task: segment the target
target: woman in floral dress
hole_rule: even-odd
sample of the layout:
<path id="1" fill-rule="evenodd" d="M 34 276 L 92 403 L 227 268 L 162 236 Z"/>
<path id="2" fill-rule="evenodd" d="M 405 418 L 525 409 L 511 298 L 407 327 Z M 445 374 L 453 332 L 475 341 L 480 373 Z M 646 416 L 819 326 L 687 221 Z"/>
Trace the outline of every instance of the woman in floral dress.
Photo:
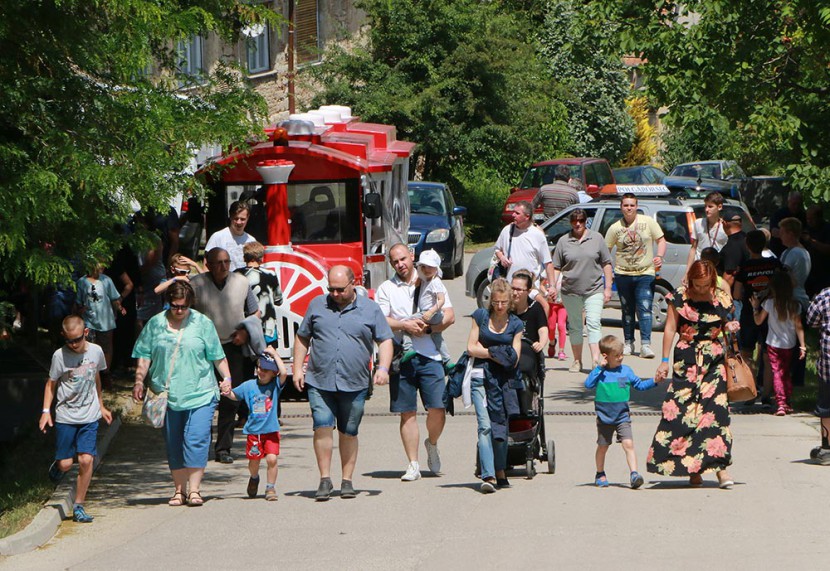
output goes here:
<path id="1" fill-rule="evenodd" d="M 738 321 L 728 321 L 728 315 L 734 310 L 731 298 L 716 286 L 717 274 L 711 262 L 699 260 L 692 264 L 687 275 L 688 286 L 678 288 L 674 296 L 667 296 L 669 312 L 664 331 L 661 363 L 655 375 L 655 381 L 666 379 L 669 372 L 668 358 L 676 333 L 680 336 L 674 350 L 673 374 L 662 409 L 662 417 L 647 457 L 647 471 L 667 476 L 688 476 L 690 486 L 702 486 L 702 473 L 716 470 L 720 488 L 729 488 L 734 484 L 726 469 L 731 463 L 731 450 L 732 438 L 726 388 L 724 350 L 722 342 L 722 331 L 725 326 L 728 332 L 738 331 Z"/>

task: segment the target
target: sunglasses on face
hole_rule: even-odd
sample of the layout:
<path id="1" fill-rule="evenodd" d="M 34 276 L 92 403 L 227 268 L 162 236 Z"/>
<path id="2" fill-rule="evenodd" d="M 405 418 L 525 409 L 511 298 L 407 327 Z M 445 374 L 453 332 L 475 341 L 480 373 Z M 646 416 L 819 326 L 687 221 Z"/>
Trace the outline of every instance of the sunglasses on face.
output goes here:
<path id="1" fill-rule="evenodd" d="M 82 342 L 85 338 L 85 333 L 80 336 L 72 339 L 65 339 L 65 344 L 68 345 L 73 345 Z"/>
<path id="2" fill-rule="evenodd" d="M 354 282 L 350 281 L 346 286 L 342 287 L 329 287 L 327 288 L 330 294 L 331 293 L 342 293 Z"/>
<path id="3" fill-rule="evenodd" d="M 586 218 L 579 218 L 571 220 L 571 223 L 574 224 L 576 223 L 585 224 L 587 220 Z"/>
<path id="4" fill-rule="evenodd" d="M 172 272 L 176 275 L 187 275 L 189 272 L 189 270 L 185 269 L 174 268 Z"/>
<path id="5" fill-rule="evenodd" d="M 184 311 L 188 309 L 189 309 L 189 305 L 185 304 L 174 304 L 170 303 L 170 309 L 174 311 Z"/>

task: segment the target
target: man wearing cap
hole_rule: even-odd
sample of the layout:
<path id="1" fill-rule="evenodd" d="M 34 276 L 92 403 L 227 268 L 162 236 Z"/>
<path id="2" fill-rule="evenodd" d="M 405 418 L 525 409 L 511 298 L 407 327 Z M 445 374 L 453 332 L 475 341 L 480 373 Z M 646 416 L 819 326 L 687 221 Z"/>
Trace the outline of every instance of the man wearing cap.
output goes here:
<path id="1" fill-rule="evenodd" d="M 300 392 L 307 387 L 314 432 L 313 443 L 321 480 L 315 497 L 318 502 L 328 500 L 333 488 L 330 471 L 333 447 L 333 431 L 336 425 L 339 435 L 339 447 L 342 471 L 341 498 L 354 498 L 356 494 L 352 481 L 358 450 L 358 431 L 370 382 L 383 385 L 389 382 L 389 369 L 393 353 L 392 332 L 378 305 L 366 297 L 357 295 L 353 270 L 346 266 L 335 265 L 328 272 L 328 295 L 320 295 L 312 300 L 295 338 L 293 358 L 293 383 Z M 377 343 L 379 351 L 378 365 L 372 375 L 369 366 L 372 356 L 373 343 Z M 302 366 L 308 354 L 309 360 L 305 372 Z"/>
<path id="2" fill-rule="evenodd" d="M 429 468 L 435 474 L 439 473 L 441 467 L 437 444 L 444 427 L 446 416 L 443 399 L 445 374 L 439 350 L 429 335 L 442 332 L 454 323 L 454 312 L 448 294 L 443 307 L 443 317 L 440 323 L 429 324 L 421 317 L 413 317 L 419 311 L 418 302 L 424 285 L 418 285 L 418 275 L 414 268 L 414 257 L 406 245 L 398 242 L 388 251 L 389 264 L 394 268 L 396 275 L 381 284 L 377 291 L 377 301 L 400 345 L 404 332 L 411 337 L 415 356 L 400 365 L 400 371 L 392 374 L 390 381 L 390 412 L 400 413 L 400 433 L 408 464 L 406 471 L 402 477 L 403 481 L 420 480 L 419 447 L 420 434 L 417 419 L 417 396 L 419 392 L 427 415 L 426 425 L 428 436 L 424 443 L 426 448 Z"/>
<path id="3" fill-rule="evenodd" d="M 741 215 L 736 213 L 729 217 L 724 224 L 724 229 L 728 237 L 726 243 L 720 251 L 720 266 L 718 270 L 729 285 L 731 289 L 734 285 L 736 274 L 749 258 L 749 251 L 746 245 L 746 234 L 742 229 L 742 219 Z M 736 307 L 736 311 L 740 312 L 740 307 Z"/>

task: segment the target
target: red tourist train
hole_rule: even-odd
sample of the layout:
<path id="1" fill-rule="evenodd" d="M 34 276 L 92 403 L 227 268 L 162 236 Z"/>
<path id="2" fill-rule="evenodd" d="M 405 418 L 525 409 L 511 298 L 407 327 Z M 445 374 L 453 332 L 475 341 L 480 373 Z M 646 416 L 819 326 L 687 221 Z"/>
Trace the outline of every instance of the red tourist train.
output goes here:
<path id="1" fill-rule="evenodd" d="M 280 356 L 290 360 L 294 336 L 312 298 L 327 291 L 327 269 L 336 264 L 346 264 L 354 270 L 356 284 L 370 293 L 393 272 L 386 260 L 388 247 L 398 242 L 406 243 L 409 224 L 409 203 L 407 191 L 410 158 L 415 144 L 397 140 L 395 126 L 360 122 L 346 106 L 324 106 L 317 110 L 290 116 L 288 120 L 266 129 L 268 139 L 249 148 L 214 158 L 199 173 L 214 191 L 208 203 L 207 235 L 227 226 L 228 207 L 234 200 L 247 200 L 251 206 L 250 219 L 246 231 L 266 246 L 264 265 L 277 271 L 284 299 L 277 311 Z"/>

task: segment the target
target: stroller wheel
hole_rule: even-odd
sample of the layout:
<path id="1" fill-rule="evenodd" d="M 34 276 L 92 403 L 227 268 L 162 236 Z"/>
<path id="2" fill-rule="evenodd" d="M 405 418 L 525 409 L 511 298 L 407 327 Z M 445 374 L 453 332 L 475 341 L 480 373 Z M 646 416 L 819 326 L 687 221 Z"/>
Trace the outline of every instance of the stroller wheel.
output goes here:
<path id="1" fill-rule="evenodd" d="M 533 479 L 533 478 L 536 474 L 535 463 L 533 459 L 529 459 L 526 463 L 527 479 Z"/>
<path id="2" fill-rule="evenodd" d="M 547 452 L 548 474 L 554 474 L 556 466 L 555 457 L 555 444 L 552 439 L 547 441 Z"/>

